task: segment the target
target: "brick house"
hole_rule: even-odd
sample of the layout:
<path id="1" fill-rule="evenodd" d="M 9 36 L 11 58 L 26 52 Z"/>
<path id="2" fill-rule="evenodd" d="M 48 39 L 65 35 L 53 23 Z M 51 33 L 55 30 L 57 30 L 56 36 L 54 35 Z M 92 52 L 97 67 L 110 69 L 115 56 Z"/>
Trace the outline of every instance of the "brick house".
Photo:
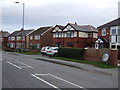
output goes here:
<path id="1" fill-rule="evenodd" d="M 120 18 L 119 18 L 117 19 L 116 19 L 112 21 L 98 27 L 98 38 L 95 42 L 95 46 L 97 49 L 100 48 L 106 48 L 115 49 L 120 48 Z"/>
<path id="2" fill-rule="evenodd" d="M 53 32 L 53 46 L 66 47 L 74 47 L 78 48 L 93 47 L 94 45 L 94 43 L 97 37 L 98 33 L 97 34 L 97 29 L 94 27 L 90 25 L 78 25 L 77 23 L 73 24 L 71 23 L 69 23 L 65 26 L 56 25 L 53 29 L 52 34 Z"/>
<path id="3" fill-rule="evenodd" d="M 2 31 L 1 29 L 0 34 L 0 46 L 2 46 L 7 47 L 8 40 L 8 36 L 11 34 L 7 31 Z"/>
<path id="4" fill-rule="evenodd" d="M 41 27 L 36 30 L 35 30 L 32 32 L 28 34 L 29 41 L 28 39 L 29 43 L 28 41 L 29 45 L 28 43 L 28 48 L 33 49 L 39 50 L 42 48 L 40 47 L 47 46 L 52 46 L 52 35 L 51 30 L 52 32 L 52 27 L 51 26 L 49 27 Z"/>
<path id="5" fill-rule="evenodd" d="M 16 49 L 15 48 L 17 49 L 21 49 L 23 46 L 24 50 L 26 47 L 27 41 L 26 43 L 27 39 L 27 34 L 31 32 L 32 31 L 34 30 L 32 29 L 28 30 L 23 30 L 15 31 L 8 36 L 8 45 L 11 49 L 12 48 Z"/>

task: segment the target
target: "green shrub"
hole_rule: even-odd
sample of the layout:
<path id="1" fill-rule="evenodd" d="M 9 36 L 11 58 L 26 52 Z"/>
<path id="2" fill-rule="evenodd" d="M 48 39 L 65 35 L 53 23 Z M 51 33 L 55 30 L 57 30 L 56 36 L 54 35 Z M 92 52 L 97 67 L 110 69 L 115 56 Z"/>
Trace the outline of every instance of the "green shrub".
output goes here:
<path id="1" fill-rule="evenodd" d="M 14 52 L 15 50 L 10 48 L 4 47 L 3 50 L 6 51 L 10 52 Z"/>
<path id="2" fill-rule="evenodd" d="M 84 49 L 78 48 L 59 48 L 58 52 L 58 56 L 61 57 L 71 58 L 76 59 L 83 59 L 84 51 Z"/>
<path id="3" fill-rule="evenodd" d="M 120 60 L 120 48 L 118 51 L 118 60 Z"/>

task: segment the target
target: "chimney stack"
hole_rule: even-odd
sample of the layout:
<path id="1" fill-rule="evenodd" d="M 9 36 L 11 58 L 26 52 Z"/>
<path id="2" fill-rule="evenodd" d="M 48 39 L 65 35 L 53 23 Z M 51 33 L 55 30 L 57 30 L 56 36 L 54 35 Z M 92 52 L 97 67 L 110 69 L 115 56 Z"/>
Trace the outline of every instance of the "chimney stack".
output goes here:
<path id="1" fill-rule="evenodd" d="M 77 25 L 77 22 L 75 22 L 75 25 Z"/>

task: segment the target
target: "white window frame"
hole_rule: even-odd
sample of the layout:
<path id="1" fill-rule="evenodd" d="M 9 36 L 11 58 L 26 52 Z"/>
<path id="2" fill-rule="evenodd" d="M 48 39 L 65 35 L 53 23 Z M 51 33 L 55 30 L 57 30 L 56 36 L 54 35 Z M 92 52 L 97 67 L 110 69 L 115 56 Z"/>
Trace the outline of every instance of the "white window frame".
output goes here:
<path id="1" fill-rule="evenodd" d="M 106 28 L 103 28 L 102 31 L 102 36 L 106 36 Z"/>
<path id="2" fill-rule="evenodd" d="M 38 42 L 36 45 L 37 50 L 39 47 L 40 49 L 40 44 Z"/>
<path id="3" fill-rule="evenodd" d="M 68 31 L 67 33 L 66 31 L 66 36 L 67 38 L 71 38 L 74 37 L 74 31 Z M 69 34 L 69 35 L 68 36 L 68 34 Z"/>
<path id="4" fill-rule="evenodd" d="M 23 41 L 25 41 L 25 36 L 22 37 Z"/>
<path id="5" fill-rule="evenodd" d="M 33 36 L 30 36 L 30 40 L 33 40 Z"/>
<path id="6" fill-rule="evenodd" d="M 21 36 L 17 36 L 16 39 L 17 40 L 21 40 Z"/>
<path id="7" fill-rule="evenodd" d="M 11 41 L 15 40 L 15 36 L 11 36 Z"/>
<path id="8" fill-rule="evenodd" d="M 40 35 L 35 35 L 35 40 L 40 40 Z"/>
<path id="9" fill-rule="evenodd" d="M 55 32 L 55 37 L 58 38 L 62 38 L 62 32 Z"/>
<path id="10" fill-rule="evenodd" d="M 11 37 L 8 37 L 8 40 L 11 40 Z"/>
<path id="11" fill-rule="evenodd" d="M 118 34 L 118 26 L 113 26 L 115 27 L 111 27 L 110 30 L 110 35 L 116 35 Z M 116 30 L 116 32 L 117 33 L 113 34 L 113 30 Z"/>
<path id="12" fill-rule="evenodd" d="M 12 48 L 15 48 L 15 43 L 10 43 L 10 47 Z"/>

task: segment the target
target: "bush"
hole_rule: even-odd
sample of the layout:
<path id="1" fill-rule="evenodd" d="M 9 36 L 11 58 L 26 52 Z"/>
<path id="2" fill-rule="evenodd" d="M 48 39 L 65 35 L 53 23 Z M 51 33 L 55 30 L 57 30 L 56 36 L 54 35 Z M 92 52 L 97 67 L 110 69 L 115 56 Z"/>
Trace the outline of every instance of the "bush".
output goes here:
<path id="1" fill-rule="evenodd" d="M 118 51 L 118 60 L 120 60 L 120 48 Z"/>
<path id="2" fill-rule="evenodd" d="M 59 48 L 58 52 L 58 56 L 61 57 L 71 58 L 76 59 L 83 59 L 84 51 L 84 49 L 78 48 Z"/>
<path id="3" fill-rule="evenodd" d="M 9 48 L 5 47 L 3 47 L 3 50 L 6 51 L 10 52 L 14 52 L 14 49 Z"/>

